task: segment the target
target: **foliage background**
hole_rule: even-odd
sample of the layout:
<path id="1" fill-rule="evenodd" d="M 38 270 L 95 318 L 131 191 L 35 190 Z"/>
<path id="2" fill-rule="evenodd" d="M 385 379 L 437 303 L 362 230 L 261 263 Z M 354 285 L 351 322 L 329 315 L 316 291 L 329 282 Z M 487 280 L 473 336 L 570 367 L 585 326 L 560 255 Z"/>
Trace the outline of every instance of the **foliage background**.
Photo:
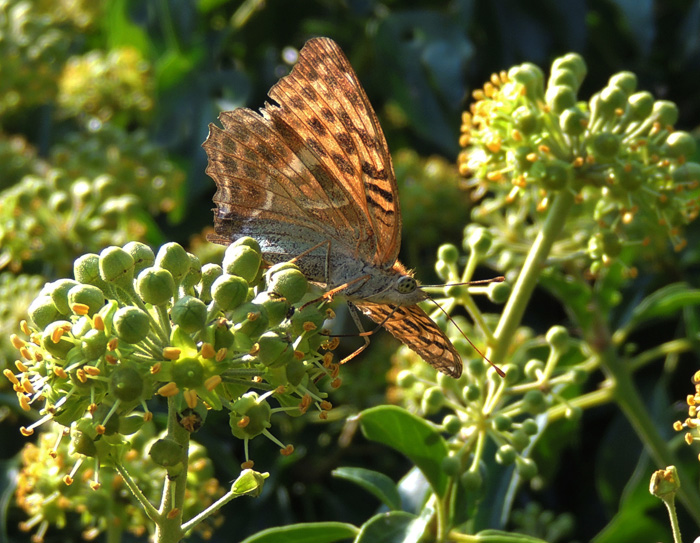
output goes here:
<path id="1" fill-rule="evenodd" d="M 213 183 L 204 173 L 206 158 L 200 146 L 220 109 L 262 106 L 270 86 L 288 71 L 287 48 L 300 48 L 308 38 L 324 34 L 338 41 L 355 68 L 382 122 L 400 177 L 404 218 L 404 260 L 430 283 L 434 250 L 440 242 L 458 243 L 468 216 L 466 195 L 453 212 L 444 207 L 457 183 L 454 170 L 461 113 L 468 105 L 469 95 L 494 72 L 528 60 L 546 68 L 554 57 L 573 50 L 583 55 L 590 69 L 580 94 L 586 97 L 620 69 L 636 72 L 640 88 L 678 104 L 681 115 L 676 127 L 693 132 L 700 122 L 700 102 L 695 75 L 700 71 L 700 1 L 534 1 L 530 2 L 322 0 L 300 2 L 207 0 L 31 2 L 1 0 L 0 11 L 0 197 L 5 203 L 27 173 L 45 180 L 51 167 L 64 168 L 70 180 L 112 174 L 118 193 L 137 194 L 137 204 L 123 208 L 135 217 L 136 225 L 95 225 L 61 247 L 58 256 L 40 252 L 4 264 L 0 282 L 0 330 L 5 337 L 14 330 L 25 306 L 45 281 L 68 275 L 73 257 L 120 241 L 123 234 L 156 243 L 173 240 L 206 253 L 198 236 L 211 222 Z M 297 444 L 294 457 L 279 459 L 276 448 L 253 441 L 253 458 L 272 475 L 261 498 L 237 502 L 225 511 L 226 523 L 215 536 L 215 541 L 237 540 L 268 526 L 312 520 L 334 520 L 362 523 L 378 505 L 329 473 L 338 465 L 357 465 L 379 470 L 398 480 L 409 464 L 388 450 L 363 441 L 344 421 L 345 416 L 384 400 L 388 356 L 395 345 L 387 336 L 373 342 L 373 352 L 343 370 L 344 386 L 333 395 L 336 419 L 325 425 L 283 421 L 286 440 Z M 523 491 L 522 506 L 534 501 L 557 514 L 573 513 L 577 520 L 571 540 L 588 541 L 614 520 L 621 498 L 645 487 L 649 471 L 662 467 L 636 463 L 641 447 L 623 419 L 604 408 L 587 412 L 576 427 L 563 425 L 549 471 L 542 474 L 549 486 Z M 668 407 L 685 396 L 688 380 L 697 367 L 695 357 L 678 361 L 679 371 L 654 366 L 639 382 L 671 440 L 671 421 L 681 415 Z M 683 260 L 659 261 L 642 273 L 627 296 L 632 301 L 647 289 L 682 279 L 697 287 L 698 227 L 691 227 Z M 213 416 L 197 439 L 210 449 L 220 481 L 233 480 L 240 464 L 241 446 Z M 9 490 L 21 445 L 17 429 L 24 421 L 10 389 L 3 383 L 0 434 L 5 489 Z M 541 293 L 526 316 L 526 323 L 539 331 L 567 320 L 555 303 Z M 23 541 L 15 526 L 23 514 L 6 506 L 6 533 L 10 541 Z M 69 529 L 47 535 L 47 541 L 66 541 L 80 536 Z M 416 187 L 417 179 L 432 177 L 434 190 L 428 193 Z M 15 359 L 3 339 L 2 364 Z M 650 330 L 650 336 L 673 334 L 673 328 Z M 689 464 L 696 462 L 690 449 L 680 452 Z M 663 528 L 665 513 L 659 505 L 654 512 Z M 626 485 L 637 469 L 641 483 Z M 15 242 L 1 238 L 3 252 Z"/>

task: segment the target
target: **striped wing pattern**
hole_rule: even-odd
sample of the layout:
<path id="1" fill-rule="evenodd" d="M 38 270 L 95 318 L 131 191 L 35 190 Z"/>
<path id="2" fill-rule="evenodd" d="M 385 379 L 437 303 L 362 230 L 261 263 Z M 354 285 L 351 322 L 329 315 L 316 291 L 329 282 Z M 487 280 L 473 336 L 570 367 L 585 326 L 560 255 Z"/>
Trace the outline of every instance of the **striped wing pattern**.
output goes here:
<path id="1" fill-rule="evenodd" d="M 354 302 L 354 305 L 375 322 L 382 325 L 393 335 L 438 370 L 458 379 L 462 372 L 462 363 L 461 358 L 447 336 L 428 315 L 425 311 L 417 305 L 402 306 L 384 305 Z"/>

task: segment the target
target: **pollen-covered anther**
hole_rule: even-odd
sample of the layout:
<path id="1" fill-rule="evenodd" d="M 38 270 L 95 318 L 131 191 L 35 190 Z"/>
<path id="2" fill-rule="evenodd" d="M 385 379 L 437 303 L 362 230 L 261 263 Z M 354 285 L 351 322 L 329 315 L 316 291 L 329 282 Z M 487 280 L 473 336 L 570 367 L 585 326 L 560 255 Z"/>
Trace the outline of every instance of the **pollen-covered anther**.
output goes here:
<path id="1" fill-rule="evenodd" d="M 335 379 L 338 375 L 340 370 L 340 365 L 338 364 L 332 364 L 330 368 L 329 367 L 330 372 L 330 376 Z"/>
<path id="2" fill-rule="evenodd" d="M 690 429 L 694 429 L 698 427 L 698 422 L 695 420 L 691 418 L 687 418 L 685 422 L 685 426 Z"/>
<path id="3" fill-rule="evenodd" d="M 97 330 L 103 331 L 105 330 L 105 326 L 104 321 L 101 315 L 97 314 L 96 314 L 93 319 L 93 327 Z"/>
<path id="4" fill-rule="evenodd" d="M 18 379 L 14 374 L 9 368 L 7 368 L 3 370 L 3 375 L 14 385 L 19 385 L 20 383 Z"/>
<path id="5" fill-rule="evenodd" d="M 33 359 L 32 354 L 27 347 L 22 347 L 19 351 L 22 357 L 26 359 L 27 360 L 31 360 Z"/>
<path id="6" fill-rule="evenodd" d="M 17 398 L 18 396 L 18 402 L 22 410 L 26 411 L 30 411 L 31 407 L 29 398 L 26 394 L 18 393 Z"/>
<path id="7" fill-rule="evenodd" d="M 322 420 L 327 420 L 328 416 L 328 413 L 325 411 L 320 411 L 319 414 L 319 418 Z"/>
<path id="8" fill-rule="evenodd" d="M 87 365 L 83 367 L 83 368 L 88 375 L 93 376 L 97 376 L 101 374 L 101 370 L 98 368 L 94 366 Z"/>
<path id="9" fill-rule="evenodd" d="M 518 142 L 522 141 L 523 137 L 520 131 L 516 129 L 513 129 L 510 135 L 512 140 Z"/>
<path id="10" fill-rule="evenodd" d="M 69 377 L 63 368 L 59 366 L 54 366 L 52 370 L 54 374 L 58 377 L 62 379 L 65 379 Z"/>
<path id="11" fill-rule="evenodd" d="M 109 354 L 106 354 L 105 357 L 106 362 L 111 365 L 116 365 L 118 362 L 118 358 L 113 355 Z"/>
<path id="12" fill-rule="evenodd" d="M 216 354 L 216 352 L 213 346 L 209 343 L 203 343 L 201 349 L 201 354 L 203 358 L 214 358 Z"/>
<path id="13" fill-rule="evenodd" d="M 165 347 L 163 350 L 163 357 L 168 360 L 176 360 L 179 358 L 181 351 L 179 348 L 171 347 Z"/>
<path id="14" fill-rule="evenodd" d="M 87 411 L 92 415 L 94 415 L 98 408 L 98 406 L 97 404 L 93 402 L 87 407 Z"/>
<path id="15" fill-rule="evenodd" d="M 88 377 L 84 369 L 83 368 L 79 368 L 76 372 L 76 376 L 80 382 L 84 384 L 87 383 Z"/>
<path id="16" fill-rule="evenodd" d="M 319 405 L 322 410 L 327 411 L 331 410 L 333 406 L 332 406 L 331 402 L 327 401 L 328 400 L 323 400 Z"/>
<path id="17" fill-rule="evenodd" d="M 543 153 L 548 154 L 550 153 L 550 149 L 547 145 L 543 144 L 542 144 L 538 146 L 538 150 Z"/>
<path id="18" fill-rule="evenodd" d="M 683 423 L 680 421 L 675 421 L 673 424 L 673 429 L 676 431 L 681 431 L 683 428 Z"/>
<path id="19" fill-rule="evenodd" d="M 95 426 L 95 430 L 98 435 L 104 435 L 104 434 L 106 430 L 105 426 L 101 424 L 99 424 Z"/>
<path id="20" fill-rule="evenodd" d="M 173 382 L 169 382 L 158 389 L 157 392 L 160 395 L 164 397 L 171 397 L 175 395 L 179 392 L 177 385 Z"/>
<path id="21" fill-rule="evenodd" d="M 33 435 L 34 431 L 33 429 L 22 426 L 21 428 L 20 426 L 20 432 L 23 436 L 28 437 L 32 435 Z"/>
<path id="22" fill-rule="evenodd" d="M 684 439 L 687 444 L 690 445 L 693 443 L 694 439 L 691 433 L 689 432 L 685 434 Z"/>
<path id="23" fill-rule="evenodd" d="M 98 482 L 94 481 L 90 483 L 90 488 L 95 491 L 100 489 L 101 488 L 101 484 Z"/>
<path id="24" fill-rule="evenodd" d="M 24 391 L 28 394 L 35 394 L 35 390 L 31 382 L 28 378 L 24 377 L 21 382 L 21 385 Z"/>
<path id="25" fill-rule="evenodd" d="M 87 315 L 89 311 L 89 307 L 87 304 L 79 303 L 75 303 L 71 306 L 71 310 L 72 310 L 74 314 L 81 316 Z"/>
<path id="26" fill-rule="evenodd" d="M 502 173 L 499 171 L 491 171 L 493 172 L 488 172 L 486 175 L 487 180 L 494 182 L 500 181 L 502 178 Z"/>
<path id="27" fill-rule="evenodd" d="M 24 320 L 24 319 L 20 321 L 20 328 L 24 334 L 25 333 L 28 336 L 32 335 L 31 334 L 31 330 L 26 320 Z"/>
<path id="28" fill-rule="evenodd" d="M 303 360 L 305 356 L 305 353 L 301 351 L 297 350 L 295 350 L 293 354 L 294 358 L 297 360 Z"/>
<path id="29" fill-rule="evenodd" d="M 260 314 L 259 312 L 248 312 L 246 316 L 247 320 L 252 322 L 255 321 L 259 318 Z"/>
<path id="30" fill-rule="evenodd" d="M 16 368 L 21 372 L 24 373 L 29 371 L 29 368 L 21 361 L 16 359 L 15 364 Z"/>
<path id="31" fill-rule="evenodd" d="M 246 428 L 248 425 L 250 421 L 250 417 L 246 415 L 243 415 L 237 423 L 236 423 L 239 428 Z"/>
<path id="32" fill-rule="evenodd" d="M 629 224 L 633 221 L 634 217 L 634 212 L 630 211 L 625 211 L 622 215 L 622 220 L 623 224 Z"/>
<path id="33" fill-rule="evenodd" d="M 329 368 L 332 363 L 333 359 L 333 353 L 329 352 L 325 353 L 322 359 L 322 364 L 325 368 Z"/>
<path id="34" fill-rule="evenodd" d="M 54 343 L 58 343 L 61 339 L 65 332 L 65 330 L 61 327 L 56 327 L 52 332 L 51 337 L 51 341 Z"/>
<path id="35" fill-rule="evenodd" d="M 197 392 L 193 389 L 185 390 L 183 394 L 185 401 L 190 409 L 194 409 L 197 406 L 198 400 Z"/>
<path id="36" fill-rule="evenodd" d="M 331 381 L 331 387 L 335 389 L 339 388 L 340 387 L 342 383 L 342 379 L 338 378 L 336 378 Z"/>
<path id="37" fill-rule="evenodd" d="M 115 351 L 118 347 L 118 338 L 112 338 L 107 344 L 107 349 L 110 351 Z"/>
<path id="38" fill-rule="evenodd" d="M 263 378 L 261 376 L 257 375 L 253 377 L 252 380 L 254 383 L 258 384 L 263 382 Z"/>
<path id="39" fill-rule="evenodd" d="M 16 349 L 20 349 L 26 345 L 25 341 L 15 334 L 11 334 L 10 339 L 10 340 L 12 344 Z"/>
<path id="40" fill-rule="evenodd" d="M 572 166 L 575 168 L 580 168 L 584 165 L 585 161 L 583 157 L 579 156 L 572 161 Z"/>
<path id="41" fill-rule="evenodd" d="M 288 456 L 290 455 L 294 452 L 294 448 L 293 445 L 289 444 L 282 449 L 280 450 L 280 454 L 284 456 Z"/>
<path id="42" fill-rule="evenodd" d="M 532 152 L 526 155 L 526 160 L 532 163 L 537 162 L 535 161 L 539 160 L 539 155 L 536 153 Z"/>
<path id="43" fill-rule="evenodd" d="M 317 329 L 317 328 L 316 324 L 310 321 L 307 321 L 303 323 L 303 330 L 306 331 L 312 331 Z"/>
<path id="44" fill-rule="evenodd" d="M 162 367 L 162 363 L 160 362 L 156 362 L 151 366 L 149 371 L 150 371 L 151 374 L 156 374 L 160 372 Z"/>
<path id="45" fill-rule="evenodd" d="M 286 386 L 284 385 L 278 385 L 275 390 L 275 394 L 281 395 L 286 393 Z"/>
<path id="46" fill-rule="evenodd" d="M 241 469 L 252 469 L 254 466 L 254 461 L 251 460 L 247 460 L 241 464 Z"/>
<path id="47" fill-rule="evenodd" d="M 210 391 L 214 390 L 222 381 L 222 378 L 218 375 L 214 375 L 205 380 L 204 385 L 207 390 Z"/>
<path id="48" fill-rule="evenodd" d="M 326 350 L 331 351 L 335 350 L 339 345 L 340 341 L 338 337 L 334 337 L 329 340 L 325 342 L 322 344 L 322 348 Z"/>

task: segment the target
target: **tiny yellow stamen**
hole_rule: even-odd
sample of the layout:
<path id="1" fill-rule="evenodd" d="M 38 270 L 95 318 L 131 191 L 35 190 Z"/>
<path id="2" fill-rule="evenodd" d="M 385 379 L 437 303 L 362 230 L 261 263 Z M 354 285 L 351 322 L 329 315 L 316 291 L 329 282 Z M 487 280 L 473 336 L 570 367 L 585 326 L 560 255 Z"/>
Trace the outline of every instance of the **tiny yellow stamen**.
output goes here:
<path id="1" fill-rule="evenodd" d="M 197 392 L 194 389 L 184 390 L 183 396 L 189 408 L 193 409 L 197 406 L 198 400 Z"/>
<path id="2" fill-rule="evenodd" d="M 160 395 L 164 397 L 171 397 L 175 395 L 179 392 L 177 385 L 173 382 L 169 382 L 158 389 L 157 392 Z"/>
<path id="3" fill-rule="evenodd" d="M 203 343 L 201 349 L 201 354 L 203 358 L 214 358 L 216 354 L 216 352 L 213 346 L 209 343 Z"/>
<path id="4" fill-rule="evenodd" d="M 76 315 L 83 316 L 88 314 L 90 308 L 87 304 L 79 303 L 74 303 L 71 307 L 71 309 Z"/>
<path id="5" fill-rule="evenodd" d="M 163 356 L 165 359 L 172 360 L 176 360 L 179 358 L 181 351 L 180 349 L 173 347 L 165 347 L 163 350 Z"/>

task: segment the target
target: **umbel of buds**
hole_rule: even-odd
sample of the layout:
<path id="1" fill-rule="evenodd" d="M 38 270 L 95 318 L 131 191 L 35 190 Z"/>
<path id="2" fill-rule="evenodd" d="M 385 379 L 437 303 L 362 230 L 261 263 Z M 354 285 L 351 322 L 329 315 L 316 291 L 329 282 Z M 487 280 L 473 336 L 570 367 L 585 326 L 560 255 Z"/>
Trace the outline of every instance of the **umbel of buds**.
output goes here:
<path id="1" fill-rule="evenodd" d="M 489 192 L 495 196 L 484 201 L 475 211 L 480 220 L 503 224 L 495 212 L 506 208 L 517 199 L 521 200 L 506 222 L 514 228 L 538 221 L 537 212 L 545 211 L 558 193 L 567 192 L 576 197 L 572 217 L 577 220 L 577 243 L 554 255 L 564 259 L 578 252 L 588 254 L 593 273 L 620 256 L 627 246 L 657 246 L 669 239 L 677 251 L 685 246 L 680 229 L 698 215 L 700 164 L 690 161 L 696 151 L 695 139 L 689 134 L 672 128 L 679 116 L 675 103 L 655 99 L 649 92 L 637 89 L 637 78 L 632 72 L 621 72 L 611 77 L 607 86 L 584 102 L 576 96 L 588 69 L 580 55 L 571 53 L 554 60 L 548 80 L 538 66 L 526 63 L 494 75 L 484 88 L 475 92 L 471 110 L 463 115 L 460 144 L 464 149 L 459 158 L 460 171 L 479 194 Z M 530 210 L 528 220 L 522 216 L 524 210 Z M 517 232 L 511 232 L 511 239 L 517 239 Z"/>
<path id="2" fill-rule="evenodd" d="M 271 414 L 281 411 L 297 417 L 314 405 L 324 419 L 330 406 L 316 384 L 327 375 L 339 387 L 338 367 L 328 349 L 335 345 L 320 333 L 327 315 L 318 302 L 295 308 L 311 298 L 305 277 L 293 263 L 274 266 L 264 273 L 260 249 L 255 239 L 241 238 L 227 249 L 222 265 L 202 264 L 175 242 L 162 246 L 156 255 L 145 244 L 133 243 L 80 257 L 74 264 L 74 279 L 62 279 L 46 285 L 29 309 L 31 323 L 22 322 L 22 333 L 11 338 L 20 355 L 15 371 L 5 370 L 23 409 L 39 408 L 43 417 L 21 431 L 28 436 L 43 422 L 53 421 L 75 430 L 69 434 L 74 450 L 88 457 L 119 458 L 124 435 L 135 433 L 151 417 L 150 404 L 158 397 L 169 398 L 182 426 L 191 432 L 200 428 L 209 409 L 230 411 L 232 434 L 246 441 L 262 434 L 277 444 L 285 455 L 294 449 L 278 441 L 271 432 Z M 178 452 L 160 442 L 151 455 L 170 471 L 176 468 Z M 246 468 L 253 465 L 246 455 Z"/>

